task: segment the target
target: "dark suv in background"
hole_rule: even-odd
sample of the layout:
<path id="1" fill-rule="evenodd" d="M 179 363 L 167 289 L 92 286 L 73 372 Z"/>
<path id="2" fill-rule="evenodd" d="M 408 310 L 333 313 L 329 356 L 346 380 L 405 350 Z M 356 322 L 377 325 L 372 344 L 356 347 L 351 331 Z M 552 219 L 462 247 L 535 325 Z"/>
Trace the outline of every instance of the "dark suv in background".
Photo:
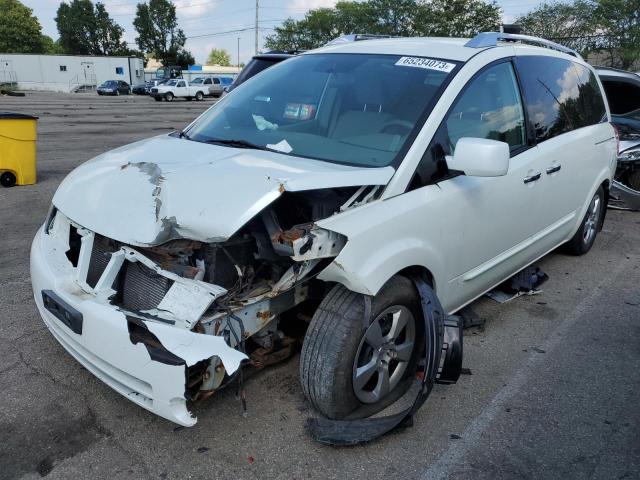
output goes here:
<path id="1" fill-rule="evenodd" d="M 271 51 L 261 54 L 255 55 L 245 66 L 233 82 L 233 83 L 224 89 L 226 94 L 249 79 L 266 69 L 298 54 L 298 51 L 291 51 L 287 52 L 279 51 Z"/>

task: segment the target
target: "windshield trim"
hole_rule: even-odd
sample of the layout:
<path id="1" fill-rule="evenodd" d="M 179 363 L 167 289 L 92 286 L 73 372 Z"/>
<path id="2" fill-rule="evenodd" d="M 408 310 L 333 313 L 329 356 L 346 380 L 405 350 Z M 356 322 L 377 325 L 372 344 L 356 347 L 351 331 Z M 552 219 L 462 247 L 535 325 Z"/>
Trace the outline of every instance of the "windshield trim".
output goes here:
<path id="1" fill-rule="evenodd" d="M 288 60 L 311 55 L 340 55 L 344 56 L 353 55 L 369 55 L 379 57 L 398 57 L 409 56 L 417 58 L 425 58 L 453 63 L 455 66 L 449 73 L 440 85 L 438 90 L 426 105 L 416 121 L 413 128 L 407 137 L 403 145 L 391 162 L 385 165 L 370 165 L 346 161 L 323 158 L 291 152 L 289 153 L 265 148 L 266 151 L 288 156 L 308 159 L 346 166 L 362 168 L 379 168 L 392 167 L 395 171 L 403 161 L 407 153 L 413 145 L 417 136 L 424 127 L 436 104 L 460 70 L 468 62 L 429 55 L 416 55 L 393 53 L 369 53 L 355 52 L 351 53 L 339 52 L 320 52 L 316 53 L 306 52 L 276 63 L 268 69 L 277 68 Z M 187 134 L 196 126 L 197 118 L 183 131 Z M 224 108 L 224 100 L 215 103 L 210 109 Z M 239 84 L 237 88 L 254 78 L 252 77 Z M 187 139 L 193 141 L 199 141 L 192 136 Z M 231 149 L 236 147 L 225 146 Z"/>

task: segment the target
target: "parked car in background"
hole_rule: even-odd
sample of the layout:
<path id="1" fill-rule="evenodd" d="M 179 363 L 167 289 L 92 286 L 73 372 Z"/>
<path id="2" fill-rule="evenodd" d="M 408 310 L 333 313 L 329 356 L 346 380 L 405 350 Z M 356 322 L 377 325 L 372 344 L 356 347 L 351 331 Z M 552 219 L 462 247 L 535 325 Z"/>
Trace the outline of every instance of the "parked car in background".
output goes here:
<path id="1" fill-rule="evenodd" d="M 190 85 L 195 86 L 202 86 L 204 90 L 205 95 L 210 95 L 210 91 L 209 90 L 213 83 L 213 79 L 210 77 L 199 77 L 195 78 L 190 81 Z"/>
<path id="2" fill-rule="evenodd" d="M 381 411 L 408 391 L 420 369 L 428 385 L 435 383 L 445 342 L 445 314 L 453 313 L 561 245 L 571 254 L 584 255 L 591 249 L 605 219 L 605 207 L 616 164 L 616 139 L 601 87 L 593 68 L 572 50 L 538 38 L 486 32 L 471 40 L 444 38 L 395 38 L 342 43 L 301 54 L 266 70 L 209 109 L 183 131 L 135 142 L 82 164 L 63 180 L 54 196 L 52 209 L 35 237 L 31 251 L 31 279 L 37 308 L 54 337 L 86 368 L 132 402 L 178 424 L 190 426 L 197 422 L 187 409 L 187 400 L 208 398 L 234 380 L 242 362 L 250 357 L 255 364 L 292 355 L 297 341 L 302 344 L 299 373 L 302 390 L 314 409 L 332 419 L 364 418 Z M 189 87 L 184 80 L 171 80 L 166 93 Z M 259 397 L 254 408 L 268 408 Z"/>
<path id="3" fill-rule="evenodd" d="M 169 102 L 173 101 L 174 98 L 183 98 L 190 101 L 195 98 L 198 101 L 204 100 L 206 89 L 203 84 L 190 85 L 188 81 L 183 79 L 172 79 L 155 87 L 151 88 L 150 95 L 157 101 L 165 100 Z"/>
<path id="4" fill-rule="evenodd" d="M 127 95 L 131 93 L 131 89 L 128 83 L 124 81 L 120 80 L 109 80 L 98 86 L 97 91 L 98 95 L 115 95 L 117 96 L 122 94 Z"/>
<path id="5" fill-rule="evenodd" d="M 136 85 L 131 88 L 132 93 L 138 95 L 144 95 L 148 94 L 147 89 L 147 84 L 146 82 L 141 84 Z"/>
<path id="6" fill-rule="evenodd" d="M 256 55 L 249 61 L 231 84 L 222 89 L 224 93 L 228 93 L 249 79 L 266 69 L 296 55 L 299 52 L 290 52 L 272 51 Z"/>
<path id="7" fill-rule="evenodd" d="M 634 210 L 640 210 L 640 74 L 609 68 L 598 67 L 596 70 L 605 90 L 611 114 L 612 121 L 617 128 L 619 137 L 618 163 L 611 193 L 610 206 Z"/>
<path id="8" fill-rule="evenodd" d="M 209 94 L 214 97 L 219 97 L 223 95 L 224 89 L 229 87 L 233 82 L 233 78 L 226 76 L 216 76 L 212 77 L 212 83 L 209 88 Z"/>

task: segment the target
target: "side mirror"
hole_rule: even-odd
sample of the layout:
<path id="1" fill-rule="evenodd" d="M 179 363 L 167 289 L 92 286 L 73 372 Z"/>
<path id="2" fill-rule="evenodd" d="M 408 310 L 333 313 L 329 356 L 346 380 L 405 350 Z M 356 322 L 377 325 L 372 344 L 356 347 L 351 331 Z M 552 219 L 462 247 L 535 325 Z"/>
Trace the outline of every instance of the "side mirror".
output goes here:
<path id="1" fill-rule="evenodd" d="M 487 139 L 464 137 L 459 139 L 455 147 L 454 155 L 446 157 L 447 167 L 452 170 L 462 171 L 466 176 L 489 177 L 493 177 L 506 175 L 508 171 L 510 155 L 509 147 L 508 143 Z"/>

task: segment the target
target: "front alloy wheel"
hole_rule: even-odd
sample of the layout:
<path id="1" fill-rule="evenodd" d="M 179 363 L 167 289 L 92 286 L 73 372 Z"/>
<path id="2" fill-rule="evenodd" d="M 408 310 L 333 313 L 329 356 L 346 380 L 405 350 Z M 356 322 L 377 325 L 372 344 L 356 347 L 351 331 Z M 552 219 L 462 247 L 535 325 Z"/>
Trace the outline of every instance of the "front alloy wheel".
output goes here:
<path id="1" fill-rule="evenodd" d="M 325 297 L 317 309 L 308 328 L 302 348 L 300 360 L 300 380 L 303 392 L 313 407 L 327 417 L 334 419 L 351 419 L 368 417 L 384 409 L 406 393 L 414 378 L 423 344 L 424 334 L 421 320 L 421 305 L 418 293 L 412 281 L 399 275 L 390 279 L 373 298 L 350 291 L 341 285 L 336 285 Z"/>
<path id="2" fill-rule="evenodd" d="M 357 351 L 353 368 L 353 387 L 356 397 L 362 402 L 368 404 L 379 402 L 396 388 L 408 367 L 414 349 L 416 334 L 415 319 L 411 311 L 403 305 L 396 305 L 387 308 L 377 316 L 367 329 L 361 341 Z"/>

